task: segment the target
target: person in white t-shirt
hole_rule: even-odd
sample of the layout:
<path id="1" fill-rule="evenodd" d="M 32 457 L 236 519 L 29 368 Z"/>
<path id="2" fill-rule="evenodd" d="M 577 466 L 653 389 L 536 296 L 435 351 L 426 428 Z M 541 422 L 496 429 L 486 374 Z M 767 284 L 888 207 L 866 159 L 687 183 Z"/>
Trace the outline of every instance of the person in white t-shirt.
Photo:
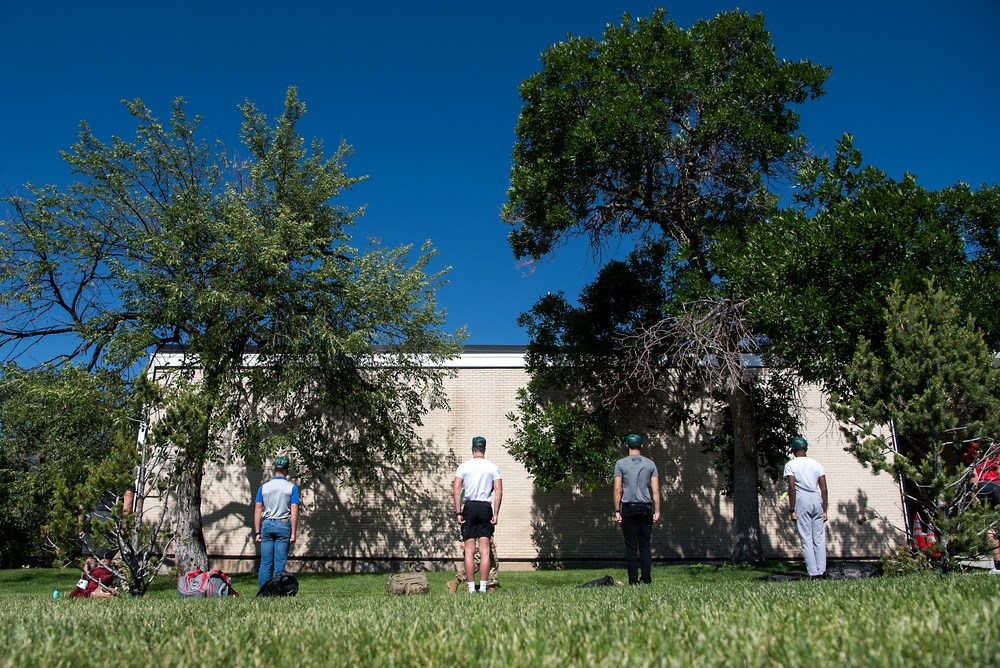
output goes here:
<path id="1" fill-rule="evenodd" d="M 477 542 L 481 558 L 479 570 L 480 579 L 479 592 L 486 593 L 490 568 L 490 540 L 494 533 L 502 500 L 502 478 L 499 468 L 485 459 L 486 439 L 478 435 L 472 442 L 472 458 L 458 467 L 453 483 L 454 504 L 458 522 L 462 530 L 466 579 L 469 592 L 476 592 L 474 564 Z"/>
<path id="2" fill-rule="evenodd" d="M 796 522 L 796 526 L 801 542 L 807 572 L 810 577 L 820 578 L 825 576 L 826 568 L 826 544 L 825 523 L 827 519 L 828 492 L 824 469 L 819 462 L 807 456 L 808 442 L 803 437 L 794 437 L 789 444 L 794 456 L 785 466 L 783 474 L 788 486 L 788 497 L 792 521 Z"/>

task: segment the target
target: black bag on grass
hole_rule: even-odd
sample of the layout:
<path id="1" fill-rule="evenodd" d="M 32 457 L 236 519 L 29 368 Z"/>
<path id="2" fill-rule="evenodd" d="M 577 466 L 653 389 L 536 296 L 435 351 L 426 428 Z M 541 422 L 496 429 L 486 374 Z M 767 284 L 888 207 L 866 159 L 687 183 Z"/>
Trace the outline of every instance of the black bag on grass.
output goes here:
<path id="1" fill-rule="evenodd" d="M 873 564 L 847 561 L 828 565 L 826 573 L 827 579 L 839 580 L 854 579 L 862 579 L 874 577 L 878 577 L 880 574 L 877 566 Z"/>
<path id="2" fill-rule="evenodd" d="M 609 575 L 603 577 L 577 586 L 577 588 L 585 588 L 609 586 L 615 586 L 616 584 L 614 578 Z"/>
<path id="3" fill-rule="evenodd" d="M 279 597 L 296 596 L 298 589 L 298 583 L 296 578 L 292 574 L 285 571 L 279 571 L 273 578 L 261 586 L 257 594 L 258 597 Z"/>

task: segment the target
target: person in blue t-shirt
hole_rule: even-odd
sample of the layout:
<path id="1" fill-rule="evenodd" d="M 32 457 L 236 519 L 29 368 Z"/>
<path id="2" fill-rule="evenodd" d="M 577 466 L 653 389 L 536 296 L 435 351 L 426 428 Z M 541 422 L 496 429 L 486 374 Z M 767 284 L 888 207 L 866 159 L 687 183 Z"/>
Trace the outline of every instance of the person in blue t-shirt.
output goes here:
<path id="1" fill-rule="evenodd" d="M 291 543 L 295 543 L 297 530 L 299 506 L 299 491 L 296 485 L 287 480 L 290 461 L 288 457 L 280 456 L 274 460 L 274 477 L 259 488 L 256 497 L 254 512 L 255 541 L 261 545 L 261 556 L 258 582 L 259 588 L 270 581 L 275 574 L 284 570 Z"/>

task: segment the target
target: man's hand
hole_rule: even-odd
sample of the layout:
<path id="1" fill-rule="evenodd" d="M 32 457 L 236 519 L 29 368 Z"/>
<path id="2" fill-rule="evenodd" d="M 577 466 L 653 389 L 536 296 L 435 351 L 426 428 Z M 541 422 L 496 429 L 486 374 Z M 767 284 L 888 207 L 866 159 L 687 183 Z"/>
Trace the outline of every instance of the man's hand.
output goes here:
<path id="1" fill-rule="evenodd" d="M 653 517 L 653 524 L 654 524 L 658 523 L 660 517 L 660 513 L 658 512 L 654 512 Z"/>
<path id="2" fill-rule="evenodd" d="M 294 533 L 292 533 L 289 538 L 289 542 L 292 543 L 293 543 L 296 541 L 296 537 Z"/>
<path id="3" fill-rule="evenodd" d="M 498 521 L 498 515 L 494 514 L 491 519 L 491 525 L 496 525 Z"/>
<path id="4" fill-rule="evenodd" d="M 791 519 L 793 522 L 797 521 L 797 513 L 794 511 L 792 511 L 790 515 Z M 825 515 L 824 513 L 824 517 L 825 519 Z"/>
<path id="5" fill-rule="evenodd" d="M 255 535 L 255 542 L 257 543 L 261 543 L 262 537 L 261 539 L 261 535 L 258 531 Z"/>
<path id="6" fill-rule="evenodd" d="M 620 512 L 616 512 L 614 515 L 615 519 L 615 522 L 619 525 L 623 524 L 622 523 L 622 516 Z"/>
<path id="7" fill-rule="evenodd" d="M 457 517 L 457 521 L 459 525 L 463 525 L 464 523 L 464 518 L 462 514 L 458 514 Z"/>

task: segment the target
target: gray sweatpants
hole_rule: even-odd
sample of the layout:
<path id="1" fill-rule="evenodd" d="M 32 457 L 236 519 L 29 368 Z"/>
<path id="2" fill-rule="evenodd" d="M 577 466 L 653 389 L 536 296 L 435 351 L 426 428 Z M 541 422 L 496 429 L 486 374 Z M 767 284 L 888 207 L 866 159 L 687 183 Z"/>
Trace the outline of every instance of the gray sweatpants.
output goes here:
<path id="1" fill-rule="evenodd" d="M 807 572 L 811 576 L 820 575 L 826 572 L 826 548 L 825 523 L 823 519 L 822 499 L 820 493 L 806 493 L 798 492 L 796 496 L 797 531 L 800 538 Z"/>

